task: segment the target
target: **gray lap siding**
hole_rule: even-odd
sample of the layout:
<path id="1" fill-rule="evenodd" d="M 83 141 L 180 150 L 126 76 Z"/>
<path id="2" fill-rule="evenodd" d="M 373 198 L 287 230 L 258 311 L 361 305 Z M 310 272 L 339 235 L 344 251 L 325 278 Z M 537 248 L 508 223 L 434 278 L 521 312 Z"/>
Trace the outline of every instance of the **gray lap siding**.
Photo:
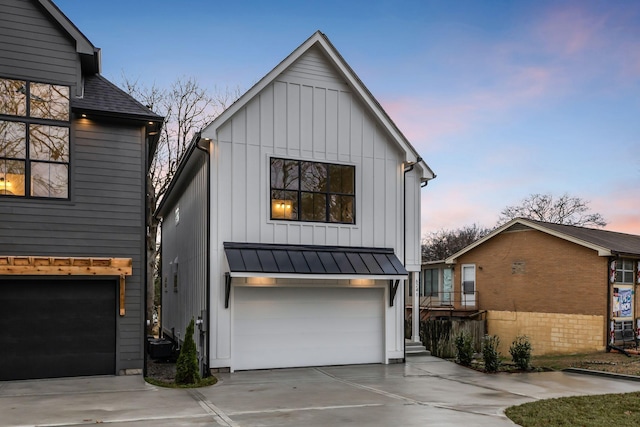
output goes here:
<path id="1" fill-rule="evenodd" d="M 144 319 L 144 243 L 145 239 L 144 208 L 144 179 L 145 167 L 144 130 L 138 126 L 124 127 L 83 120 L 72 123 L 70 191 L 70 200 L 42 200 L 0 197 L 0 255 L 36 255 L 70 257 L 74 256 L 131 258 L 133 262 L 133 275 L 126 278 L 126 316 L 119 317 L 115 306 L 114 311 L 117 321 L 116 373 L 123 369 L 139 369 L 143 367 Z"/>
<path id="2" fill-rule="evenodd" d="M 76 85 L 78 81 L 78 56 L 73 42 L 60 31 L 43 13 L 34 3 L 29 1 L 17 2 L 9 2 L 5 0 L 0 0 L 0 76 L 28 79 L 71 85 Z"/>

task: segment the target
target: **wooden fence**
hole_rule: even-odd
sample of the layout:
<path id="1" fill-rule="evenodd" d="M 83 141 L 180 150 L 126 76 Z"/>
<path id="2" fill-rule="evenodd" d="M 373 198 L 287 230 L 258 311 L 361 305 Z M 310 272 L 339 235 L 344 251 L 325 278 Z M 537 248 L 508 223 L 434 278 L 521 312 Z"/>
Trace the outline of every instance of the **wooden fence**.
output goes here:
<path id="1" fill-rule="evenodd" d="M 475 351 L 480 353 L 483 338 L 486 332 L 485 324 L 484 320 L 456 320 L 447 319 L 445 320 L 428 320 L 420 322 L 420 337 L 423 344 L 430 351 L 432 355 L 443 358 L 456 358 L 456 350 L 454 341 L 456 336 L 464 331 L 468 332 L 472 338 Z"/>

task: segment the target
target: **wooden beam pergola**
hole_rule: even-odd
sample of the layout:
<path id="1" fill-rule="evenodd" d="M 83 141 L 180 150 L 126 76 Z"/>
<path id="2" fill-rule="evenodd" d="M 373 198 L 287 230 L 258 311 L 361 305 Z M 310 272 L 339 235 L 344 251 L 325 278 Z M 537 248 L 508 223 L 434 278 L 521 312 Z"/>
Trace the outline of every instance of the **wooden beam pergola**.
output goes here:
<path id="1" fill-rule="evenodd" d="M 125 276 L 132 276 L 132 258 L 68 257 L 21 256 L 20 256 L 0 256 L 0 276 L 6 275 L 37 276 L 119 276 L 119 310 L 120 316 L 125 316 Z"/>

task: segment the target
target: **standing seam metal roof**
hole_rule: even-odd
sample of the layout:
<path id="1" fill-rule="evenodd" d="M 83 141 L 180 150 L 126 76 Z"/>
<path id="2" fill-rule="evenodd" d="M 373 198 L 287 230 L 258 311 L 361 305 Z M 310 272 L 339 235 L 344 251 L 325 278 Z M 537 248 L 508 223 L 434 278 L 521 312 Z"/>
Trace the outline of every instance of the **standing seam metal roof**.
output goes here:
<path id="1" fill-rule="evenodd" d="M 338 275 L 397 276 L 407 276 L 408 272 L 390 248 L 377 248 L 303 245 L 290 245 L 250 243 L 224 242 L 224 248 L 231 272 L 240 273 L 258 273 L 323 275 L 327 274 Z"/>

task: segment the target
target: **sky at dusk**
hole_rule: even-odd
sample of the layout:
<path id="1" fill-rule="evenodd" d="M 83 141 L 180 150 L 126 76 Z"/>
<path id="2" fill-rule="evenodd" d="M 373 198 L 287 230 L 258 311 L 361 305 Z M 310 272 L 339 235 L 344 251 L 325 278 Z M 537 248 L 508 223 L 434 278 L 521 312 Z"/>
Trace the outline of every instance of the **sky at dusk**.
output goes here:
<path id="1" fill-rule="evenodd" d="M 422 233 L 474 224 L 493 228 L 502 209 L 534 193 L 550 193 L 557 197 L 565 193 L 589 201 L 591 210 L 605 216 L 608 230 L 640 234 L 640 2 L 635 0 L 599 1 L 474 1 L 360 1 L 332 0 L 312 1 L 111 0 L 107 1 L 53 0 L 102 53 L 103 76 L 120 85 L 123 75 L 148 85 L 167 86 L 178 77 L 195 77 L 203 87 L 248 89 L 317 30 L 323 31 L 438 177 L 422 190 Z"/>

